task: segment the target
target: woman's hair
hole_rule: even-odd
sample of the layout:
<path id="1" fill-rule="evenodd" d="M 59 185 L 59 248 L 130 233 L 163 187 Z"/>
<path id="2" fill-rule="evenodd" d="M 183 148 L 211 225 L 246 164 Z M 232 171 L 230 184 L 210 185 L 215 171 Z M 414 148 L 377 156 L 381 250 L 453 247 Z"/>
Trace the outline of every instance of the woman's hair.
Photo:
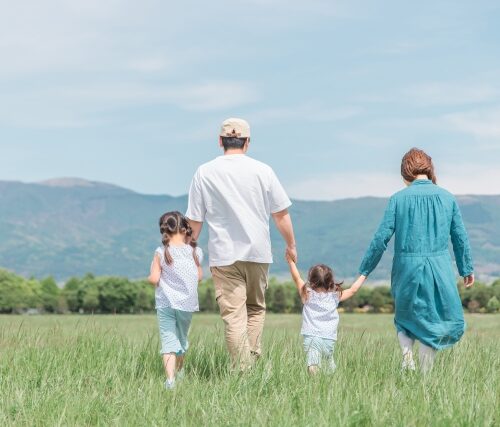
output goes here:
<path id="1" fill-rule="evenodd" d="M 159 220 L 160 232 L 162 235 L 162 242 L 164 246 L 164 255 L 166 263 L 170 265 L 173 263 L 173 259 L 169 251 L 169 243 L 172 236 L 179 233 L 184 235 L 186 244 L 189 244 L 193 249 L 193 257 L 197 266 L 200 265 L 198 257 L 196 253 L 197 242 L 192 237 L 192 229 L 187 218 L 178 211 L 171 211 L 173 212 L 168 212 L 162 215 Z"/>
<path id="2" fill-rule="evenodd" d="M 307 288 L 317 291 L 316 290 L 322 289 L 328 292 L 337 292 L 340 296 L 342 293 L 342 286 L 343 282 L 335 282 L 334 274 L 332 269 L 326 265 L 322 264 L 318 264 L 310 268 L 308 275 L 308 279 L 306 285 L 302 289 L 302 297 L 303 301 L 307 301 L 308 297 Z"/>
<path id="3" fill-rule="evenodd" d="M 404 179 L 409 182 L 413 182 L 419 174 L 425 175 L 436 185 L 436 178 L 432 158 L 422 150 L 416 148 L 412 148 L 403 156 L 401 164 L 401 174 Z"/>

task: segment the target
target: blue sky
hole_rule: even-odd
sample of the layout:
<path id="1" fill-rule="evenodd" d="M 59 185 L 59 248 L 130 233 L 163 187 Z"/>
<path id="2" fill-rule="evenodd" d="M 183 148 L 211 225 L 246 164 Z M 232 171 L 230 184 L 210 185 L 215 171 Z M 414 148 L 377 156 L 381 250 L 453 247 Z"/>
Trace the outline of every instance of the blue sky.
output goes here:
<path id="1" fill-rule="evenodd" d="M 291 196 L 306 199 L 331 199 L 369 195 L 388 195 L 402 186 L 398 172 L 401 155 L 412 146 L 424 147 L 434 158 L 440 183 L 455 193 L 500 194 L 500 4 L 496 1 L 322 1 L 266 0 L 194 2 L 93 0 L 4 2 L 0 19 L 0 179 L 30 181 L 66 176 L 109 182 L 147 193 L 184 194 L 197 165 L 220 154 L 216 139 L 220 122 L 231 115 L 247 118 L 252 126 L 251 155 L 272 165 Z"/>

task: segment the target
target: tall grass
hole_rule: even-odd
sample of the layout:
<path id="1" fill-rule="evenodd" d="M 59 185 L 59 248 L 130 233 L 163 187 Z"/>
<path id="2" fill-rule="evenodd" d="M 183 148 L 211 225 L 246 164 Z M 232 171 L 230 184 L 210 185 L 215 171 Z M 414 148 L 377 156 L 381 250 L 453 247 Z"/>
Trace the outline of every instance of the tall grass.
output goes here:
<path id="1" fill-rule="evenodd" d="M 499 398 L 500 376 L 500 316 L 469 317 L 470 327 L 464 339 L 452 349 L 439 354 L 433 372 L 426 376 L 401 373 L 399 352 L 390 316 L 344 315 L 335 354 L 337 369 L 334 374 L 322 374 L 312 378 L 307 375 L 298 329 L 301 317 L 290 315 L 268 316 L 264 341 L 264 355 L 252 371 L 243 375 L 231 374 L 224 344 L 222 326 L 217 316 L 197 315 L 190 335 L 191 345 L 186 363 L 187 376 L 172 393 L 163 389 L 163 372 L 159 355 L 155 318 L 151 316 L 108 316 L 0 317 L 0 425 L 156 425 L 279 426 L 302 425 L 379 426 L 491 426 L 500 424 Z"/>

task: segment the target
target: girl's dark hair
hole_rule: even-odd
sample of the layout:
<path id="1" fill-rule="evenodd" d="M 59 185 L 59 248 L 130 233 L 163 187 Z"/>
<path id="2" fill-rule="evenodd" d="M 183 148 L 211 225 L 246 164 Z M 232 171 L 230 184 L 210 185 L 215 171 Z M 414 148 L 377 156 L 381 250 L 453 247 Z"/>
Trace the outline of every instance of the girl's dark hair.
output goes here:
<path id="1" fill-rule="evenodd" d="M 403 156 L 401 164 L 401 174 L 404 179 L 409 182 L 413 182 L 418 175 L 427 175 L 428 179 L 432 181 L 435 185 L 437 181 L 432 160 L 430 156 L 422 150 L 416 148 L 412 148 Z"/>
<path id="2" fill-rule="evenodd" d="M 200 264 L 196 251 L 197 244 L 196 240 L 192 238 L 192 229 L 187 218 L 178 211 L 171 211 L 173 212 L 168 212 L 162 215 L 159 220 L 160 233 L 162 234 L 162 242 L 164 246 L 164 255 L 166 263 L 170 265 L 173 263 L 173 259 L 169 251 L 169 244 L 171 236 L 179 233 L 184 235 L 186 244 L 189 244 L 193 249 L 193 259 L 198 267 Z"/>
<path id="3" fill-rule="evenodd" d="M 335 282 L 334 274 L 332 269 L 326 265 L 322 264 L 318 264 L 310 268 L 308 275 L 308 279 L 306 285 L 302 289 L 302 296 L 303 301 L 307 301 L 308 297 L 307 289 L 317 290 L 322 289 L 327 292 L 335 292 L 339 293 L 339 297 L 342 293 L 342 286 L 343 282 Z"/>

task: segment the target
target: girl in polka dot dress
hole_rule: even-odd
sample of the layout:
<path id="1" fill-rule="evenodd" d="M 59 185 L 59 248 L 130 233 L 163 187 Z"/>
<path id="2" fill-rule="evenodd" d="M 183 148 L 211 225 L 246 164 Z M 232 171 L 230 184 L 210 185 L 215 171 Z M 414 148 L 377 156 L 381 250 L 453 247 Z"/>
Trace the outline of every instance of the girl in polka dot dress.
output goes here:
<path id="1" fill-rule="evenodd" d="M 166 375 L 165 388 L 170 389 L 174 388 L 176 376 L 178 380 L 183 376 L 184 357 L 188 347 L 188 333 L 193 313 L 199 310 L 197 286 L 202 277 L 201 263 L 203 255 L 201 250 L 191 237 L 192 231 L 187 219 L 179 211 L 165 213 L 159 220 L 160 230 L 162 237 L 162 246 L 156 249 L 151 266 L 151 271 L 148 280 L 156 287 L 155 297 L 161 344 L 161 352 Z"/>
<path id="2" fill-rule="evenodd" d="M 366 277 L 362 276 L 348 289 L 342 291 L 341 284 L 336 282 L 331 268 L 323 264 L 319 264 L 310 268 L 307 281 L 303 281 L 295 263 L 287 257 L 292 277 L 295 282 L 303 304 L 303 319 L 301 332 L 307 359 L 308 372 L 313 375 L 326 363 L 326 368 L 332 371 L 336 368 L 333 357 L 334 348 L 337 338 L 337 331 L 339 320 L 339 315 L 337 309 L 338 303 L 353 296 L 363 284 Z"/>

